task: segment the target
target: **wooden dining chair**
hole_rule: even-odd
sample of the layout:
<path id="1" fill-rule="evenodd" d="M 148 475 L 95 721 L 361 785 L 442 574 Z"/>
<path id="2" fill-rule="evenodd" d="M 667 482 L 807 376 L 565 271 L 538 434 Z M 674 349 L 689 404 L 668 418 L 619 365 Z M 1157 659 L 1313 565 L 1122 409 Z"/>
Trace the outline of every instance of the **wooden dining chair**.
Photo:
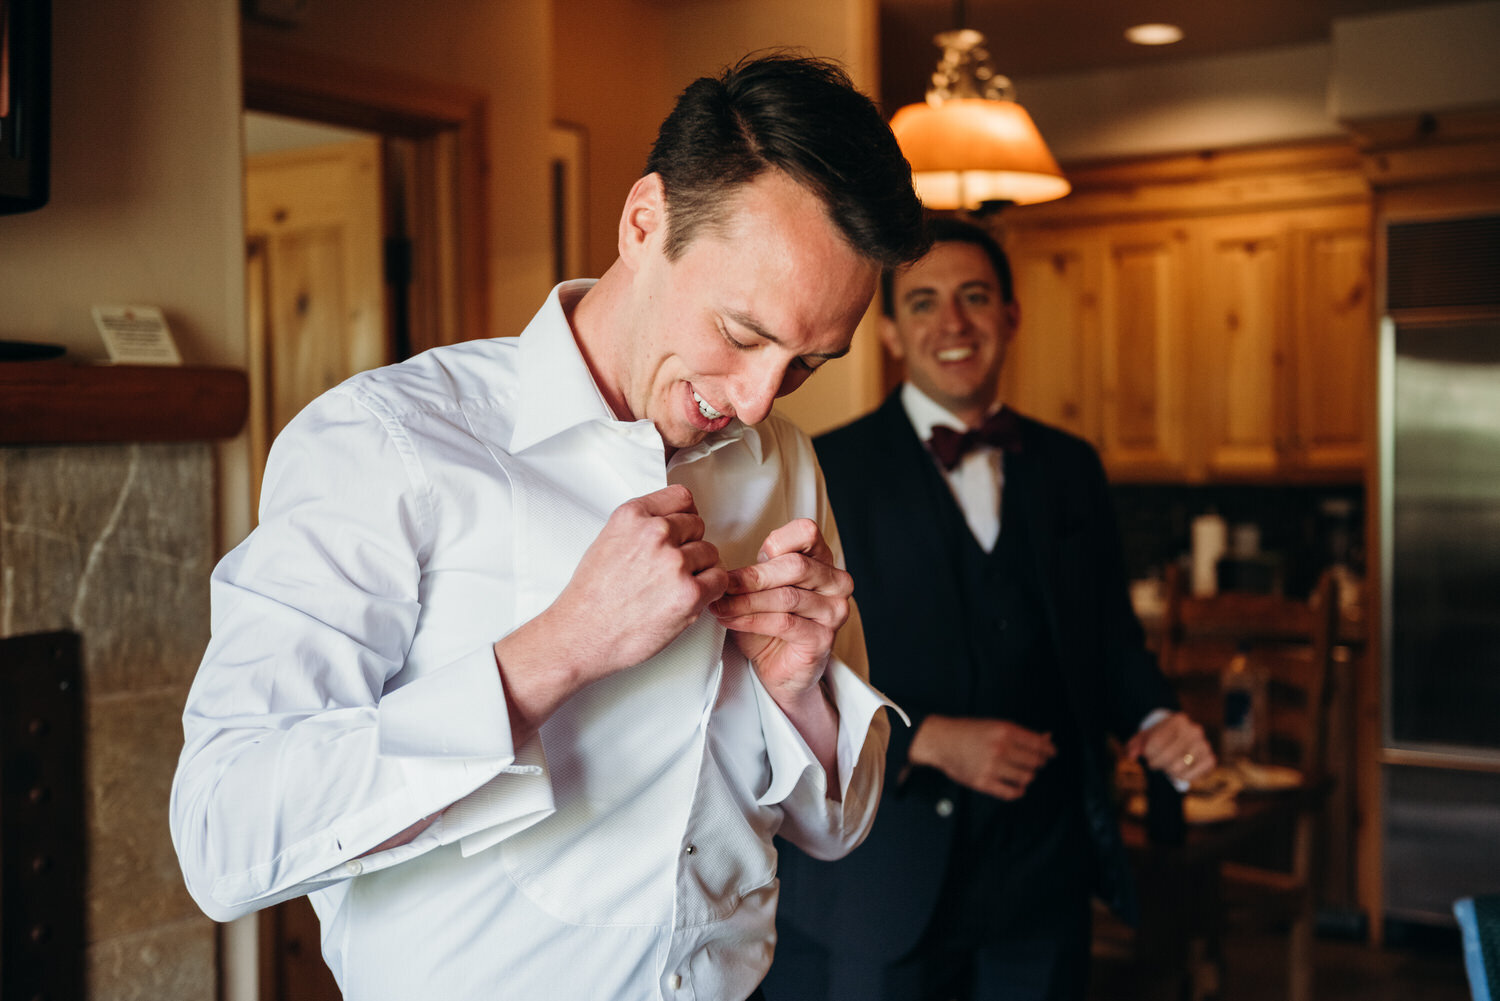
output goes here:
<path id="1" fill-rule="evenodd" d="M 1339 606 L 1336 578 L 1324 572 L 1308 601 L 1269 595 L 1227 592 L 1204 598 L 1188 595 L 1183 573 L 1168 575 L 1168 599 L 1160 658 L 1164 670 L 1177 688 L 1185 708 L 1217 740 L 1223 719 L 1222 671 L 1239 650 L 1244 652 L 1252 669 L 1265 679 L 1265 719 L 1255 723 L 1264 729 L 1258 764 L 1295 768 L 1303 778 L 1295 794 L 1302 804 L 1282 836 L 1256 844 L 1253 856 L 1222 864 L 1220 873 L 1227 931 L 1247 926 L 1288 928 L 1288 998 L 1292 1001 L 1310 1001 L 1315 914 L 1314 879 L 1318 824 L 1329 783 L 1325 761 Z"/>

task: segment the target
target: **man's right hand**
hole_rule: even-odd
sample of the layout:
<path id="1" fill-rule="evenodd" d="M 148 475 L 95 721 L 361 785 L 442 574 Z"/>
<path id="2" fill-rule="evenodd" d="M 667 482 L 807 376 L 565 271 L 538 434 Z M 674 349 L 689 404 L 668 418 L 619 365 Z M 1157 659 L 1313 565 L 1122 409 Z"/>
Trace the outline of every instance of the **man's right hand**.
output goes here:
<path id="1" fill-rule="evenodd" d="M 1049 734 L 1036 732 L 1009 721 L 1001 720 L 928 715 L 912 739 L 909 754 L 910 763 L 938 768 L 954 781 L 984 794 L 1011 801 L 1021 798 L 1038 771 L 1056 755 L 1056 749 Z"/>
<path id="2" fill-rule="evenodd" d="M 651 658 L 697 620 L 708 604 L 725 593 L 729 573 L 719 565 L 718 549 L 703 539 L 704 525 L 687 487 L 672 485 L 626 502 L 614 511 L 577 566 L 568 584 L 552 605 L 493 646 L 510 708 L 513 738 L 519 746 L 573 693 L 594 681 Z"/>

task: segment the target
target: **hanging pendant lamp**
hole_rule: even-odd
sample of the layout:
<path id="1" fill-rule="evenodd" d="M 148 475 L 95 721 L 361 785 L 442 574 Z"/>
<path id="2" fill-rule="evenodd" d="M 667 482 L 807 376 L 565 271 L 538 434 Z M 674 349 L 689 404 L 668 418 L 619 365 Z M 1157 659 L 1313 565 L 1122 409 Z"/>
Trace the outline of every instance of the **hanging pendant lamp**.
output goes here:
<path id="1" fill-rule="evenodd" d="M 1062 197 L 1072 190 L 1027 111 L 1014 101 L 1011 80 L 990 70 L 984 36 L 974 29 L 963 28 L 938 34 L 934 40 L 943 51 L 924 102 L 905 106 L 891 119 L 891 127 L 912 168 L 914 185 L 925 206 L 931 209 L 980 211 L 1010 204 L 1032 204 Z"/>

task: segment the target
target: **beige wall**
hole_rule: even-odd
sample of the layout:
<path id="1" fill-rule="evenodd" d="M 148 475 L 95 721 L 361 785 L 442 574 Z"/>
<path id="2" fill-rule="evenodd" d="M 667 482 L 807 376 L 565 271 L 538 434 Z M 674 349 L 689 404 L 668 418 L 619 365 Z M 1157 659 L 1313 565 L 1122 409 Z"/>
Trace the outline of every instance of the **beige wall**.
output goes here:
<path id="1" fill-rule="evenodd" d="M 155 0 L 151 4 L 53 0 L 53 84 L 51 202 L 39 211 L 0 218 L 0 299 L 4 337 L 59 342 L 83 360 L 106 357 L 89 312 L 95 304 L 150 304 L 164 309 L 185 362 L 243 366 L 243 294 L 240 204 L 238 17 L 233 0 Z"/>
<path id="2" fill-rule="evenodd" d="M 874 0 L 827 0 L 813 4 L 804 0 L 681 0 L 673 5 L 668 27 L 669 74 L 686 80 L 712 72 L 750 52 L 773 47 L 803 48 L 816 55 L 834 58 L 844 63 L 857 84 L 869 92 L 877 85 L 876 44 L 877 5 Z"/>
<path id="3" fill-rule="evenodd" d="M 1420 7 L 1394 13 L 1334 19 L 1330 42 L 1249 51 L 1216 58 L 1180 60 L 1088 72 L 1016 78 L 1017 99 L 1028 108 L 1064 168 L 1073 162 L 1272 144 L 1345 135 L 1344 122 L 1500 105 L 1500 63 L 1493 54 L 1500 42 L 1500 0 L 1477 2 Z"/>
<path id="4" fill-rule="evenodd" d="M 1333 137 L 1343 134 L 1325 106 L 1330 66 L 1329 47 L 1321 44 L 1253 51 L 1215 59 L 1199 59 L 1016 80 L 1017 99 L 1030 111 L 1053 152 L 1066 169 L 1069 163 Z"/>
<path id="5" fill-rule="evenodd" d="M 1411 113 L 1500 105 L 1500 60 L 1495 57 L 1500 44 L 1500 1 L 1458 3 L 1335 21 L 1333 27 L 1333 69 L 1329 90 L 1330 113 L 1344 122 Z"/>
<path id="6" fill-rule="evenodd" d="M 629 189 L 642 172 L 658 124 L 670 109 L 674 93 L 687 82 L 670 79 L 666 68 L 668 7 L 652 0 L 602 0 L 586 3 L 575 0 L 559 0 L 554 8 L 552 45 L 555 120 L 581 126 L 587 135 L 588 217 L 588 276 L 600 276 L 616 257 L 618 212 Z"/>

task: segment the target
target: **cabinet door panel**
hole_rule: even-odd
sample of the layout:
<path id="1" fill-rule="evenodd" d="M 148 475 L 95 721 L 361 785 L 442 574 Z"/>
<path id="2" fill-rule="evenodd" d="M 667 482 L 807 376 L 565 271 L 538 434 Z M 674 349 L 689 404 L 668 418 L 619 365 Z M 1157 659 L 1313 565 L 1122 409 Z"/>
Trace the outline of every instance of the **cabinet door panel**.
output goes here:
<path id="1" fill-rule="evenodd" d="M 1097 349 L 1099 319 L 1097 281 L 1099 240 L 1091 244 L 1065 240 L 1054 244 L 1030 245 L 1015 251 L 1012 257 L 1016 294 L 1022 310 L 1019 331 L 1012 343 L 1002 375 L 1004 398 L 1020 411 L 1098 443 L 1097 377 L 1094 356 Z"/>
<path id="2" fill-rule="evenodd" d="M 1278 227 L 1248 222 L 1213 225 L 1205 241 L 1201 296 L 1193 338 L 1199 348 L 1195 382 L 1206 419 L 1204 451 L 1210 474 L 1227 476 L 1262 475 L 1276 471 L 1284 441 L 1284 357 L 1281 340 L 1286 326 L 1287 253 Z"/>
<path id="3" fill-rule="evenodd" d="M 1187 235 L 1174 227 L 1119 227 L 1110 233 L 1104 280 L 1105 317 L 1102 326 L 1102 450 L 1111 475 L 1123 479 L 1183 476 L 1185 469 L 1183 390 L 1189 380 L 1184 355 L 1185 344 Z"/>
<path id="4" fill-rule="evenodd" d="M 1369 458 L 1370 422 L 1375 353 L 1368 213 L 1361 209 L 1330 216 L 1326 223 L 1299 227 L 1294 234 L 1298 280 L 1294 322 L 1297 356 L 1292 384 L 1295 464 L 1304 470 L 1325 473 L 1361 471 Z"/>

